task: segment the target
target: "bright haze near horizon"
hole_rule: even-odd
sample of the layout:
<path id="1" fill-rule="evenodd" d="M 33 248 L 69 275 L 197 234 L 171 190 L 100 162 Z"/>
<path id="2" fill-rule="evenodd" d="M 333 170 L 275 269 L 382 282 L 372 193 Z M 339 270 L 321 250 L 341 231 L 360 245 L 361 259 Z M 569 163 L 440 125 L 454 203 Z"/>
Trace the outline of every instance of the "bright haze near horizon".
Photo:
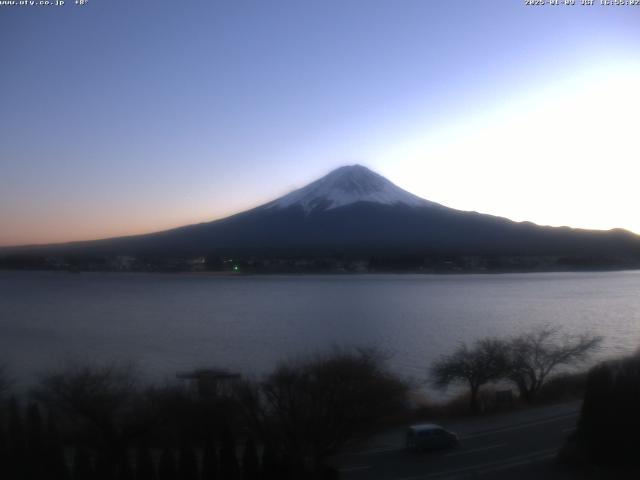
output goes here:
<path id="1" fill-rule="evenodd" d="M 386 1 L 153 1 L 91 0 L 81 7 L 68 0 L 65 6 L 0 6 L 0 66 L 0 245 L 70 241 L 149 232 L 218 218 L 262 204 L 302 186 L 341 165 L 362 163 L 412 193 L 443 205 L 544 224 L 603 229 L 621 227 L 640 233 L 636 166 L 639 160 L 637 116 L 640 108 L 640 6 L 551 6 L 525 6 L 523 0 L 428 2 L 422 0 Z"/>

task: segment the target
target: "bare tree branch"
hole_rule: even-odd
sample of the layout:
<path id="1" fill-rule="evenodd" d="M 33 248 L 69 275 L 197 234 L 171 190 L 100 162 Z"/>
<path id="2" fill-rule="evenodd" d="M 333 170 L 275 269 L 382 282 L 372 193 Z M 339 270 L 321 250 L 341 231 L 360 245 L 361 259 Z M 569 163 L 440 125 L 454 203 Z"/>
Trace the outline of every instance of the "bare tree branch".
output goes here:
<path id="1" fill-rule="evenodd" d="M 467 383 L 470 389 L 470 408 L 473 413 L 479 413 L 480 409 L 478 395 L 480 387 L 485 384 L 503 377 L 507 372 L 506 343 L 498 338 L 487 338 L 475 342 L 471 347 L 462 342 L 451 355 L 443 356 L 432 365 L 430 371 L 430 376 L 435 386 L 439 388 L 446 388 L 453 383 Z"/>
<path id="2" fill-rule="evenodd" d="M 521 397 L 529 403 L 534 400 L 538 392 L 553 371 L 562 366 L 575 365 L 587 359 L 600 345 L 603 337 L 586 334 L 570 336 L 562 334 L 561 328 L 545 325 L 513 338 L 509 342 L 508 354 L 509 360 L 509 371 L 507 377 L 514 382 L 520 392 Z"/>
<path id="3" fill-rule="evenodd" d="M 329 354 L 309 357 L 300 361 L 283 363 L 259 385 L 245 385 L 241 387 L 242 402 L 260 431 L 268 439 L 277 438 L 285 447 L 288 455 L 300 462 L 312 462 L 317 468 L 326 456 L 336 451 L 355 436 L 371 428 L 382 418 L 389 416 L 405 405 L 407 389 L 406 384 L 388 372 L 384 365 L 383 357 L 370 350 L 335 350 Z"/>

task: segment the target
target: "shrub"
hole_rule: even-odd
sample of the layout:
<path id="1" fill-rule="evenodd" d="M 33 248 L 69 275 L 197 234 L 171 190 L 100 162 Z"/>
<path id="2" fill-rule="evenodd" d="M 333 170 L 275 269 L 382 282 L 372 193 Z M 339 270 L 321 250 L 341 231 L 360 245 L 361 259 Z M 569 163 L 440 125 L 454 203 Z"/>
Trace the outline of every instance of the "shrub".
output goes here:
<path id="1" fill-rule="evenodd" d="M 301 360 L 282 363 L 261 383 L 245 383 L 239 390 L 239 397 L 244 405 L 249 424 L 268 446 L 277 445 L 290 469 L 296 472 L 304 466 L 316 471 L 322 468 L 325 458 L 340 449 L 345 443 L 379 425 L 381 420 L 406 407 L 408 386 L 386 369 L 384 356 L 373 350 L 335 350 L 327 354 L 308 357 Z M 268 459 L 266 450 L 264 462 Z"/>
<path id="2" fill-rule="evenodd" d="M 591 369 L 587 377 L 585 396 L 576 432 L 576 440 L 581 450 L 591 462 L 607 465 L 640 465 L 640 459 L 637 454 L 637 436 L 640 429 L 640 370 L 640 356 L 636 355 L 620 360 L 604 362 Z"/>

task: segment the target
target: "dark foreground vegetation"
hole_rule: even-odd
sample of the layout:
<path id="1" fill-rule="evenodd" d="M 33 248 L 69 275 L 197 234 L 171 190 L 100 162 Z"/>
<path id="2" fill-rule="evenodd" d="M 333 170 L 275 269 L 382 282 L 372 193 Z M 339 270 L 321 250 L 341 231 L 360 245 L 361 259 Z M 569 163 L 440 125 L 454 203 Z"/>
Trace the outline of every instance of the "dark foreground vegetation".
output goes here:
<path id="1" fill-rule="evenodd" d="M 628 357 L 604 362 L 595 366 L 588 372 L 583 404 L 576 431 L 572 434 L 561 455 L 561 459 L 567 464 L 588 471 L 596 470 L 602 472 L 608 472 L 609 478 L 631 478 L 629 471 L 635 472 L 634 479 L 640 472 L 640 455 L 638 455 L 638 432 L 640 432 L 640 353 Z"/>
<path id="2" fill-rule="evenodd" d="M 46 375 L 35 389 L 22 402 L 10 396 L 5 374 L 1 386 L 4 397 L 0 425 L 0 463 L 4 478 L 15 480 L 27 479 L 110 480 L 178 480 L 329 479 L 338 478 L 338 472 L 327 465 L 326 459 L 350 440 L 379 426 L 379 421 L 406 407 L 407 385 L 385 370 L 382 357 L 376 351 L 340 351 L 295 362 L 283 363 L 261 381 L 234 380 L 223 372 L 209 370 L 196 372 L 188 385 L 149 386 L 140 384 L 131 368 L 120 366 L 73 367 Z"/>
<path id="3" fill-rule="evenodd" d="M 75 365 L 46 374 L 27 395 L 12 395 L 8 372 L 0 369 L 0 474 L 11 480 L 32 480 L 46 478 L 54 480 L 262 480 L 335 479 L 340 477 L 328 460 L 346 446 L 392 424 L 462 413 L 459 398 L 446 405 L 416 406 L 409 383 L 387 370 L 384 354 L 370 349 L 339 350 L 282 363 L 260 380 L 243 379 L 240 375 L 210 368 L 180 374 L 174 384 L 154 385 L 142 383 L 132 367 L 120 365 Z M 471 345 L 461 344 L 452 354 L 442 357 L 430 367 L 432 381 L 440 388 L 459 381 L 468 387 L 463 413 L 479 414 L 496 406 L 509 408 L 581 393 L 585 376 L 555 372 L 561 366 L 574 365 L 586 358 L 600 343 L 600 337 L 562 335 L 558 328 L 542 327 L 515 337 L 481 339 Z M 618 392 L 616 384 L 601 367 L 589 375 L 585 412 L 602 413 L 601 387 L 591 387 L 597 381 Z M 588 415 L 579 428 L 584 438 L 599 438 L 603 426 L 589 421 Z M 620 403 L 620 411 L 629 411 L 640 397 L 640 389 L 622 392 L 631 401 Z M 640 360 L 625 368 L 640 373 Z M 591 440 L 584 443 L 586 449 L 601 449 Z M 516 388 L 517 396 L 512 394 L 509 384 Z"/>

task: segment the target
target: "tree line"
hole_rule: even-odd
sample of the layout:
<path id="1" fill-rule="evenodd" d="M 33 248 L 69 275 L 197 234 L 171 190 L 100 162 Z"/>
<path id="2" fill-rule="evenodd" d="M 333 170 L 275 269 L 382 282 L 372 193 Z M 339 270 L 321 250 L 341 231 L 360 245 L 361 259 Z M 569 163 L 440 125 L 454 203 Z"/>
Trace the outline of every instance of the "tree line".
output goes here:
<path id="1" fill-rule="evenodd" d="M 482 338 L 469 345 L 462 342 L 453 353 L 441 357 L 430 367 L 430 376 L 435 386 L 443 389 L 454 383 L 466 385 L 469 390 L 469 408 L 472 413 L 476 414 L 481 412 L 480 388 L 488 383 L 505 381 L 514 385 L 518 391 L 520 399 L 527 403 L 533 403 L 541 389 L 553 373 L 562 367 L 573 366 L 587 359 L 601 344 L 602 337 L 589 334 L 573 335 L 564 335 L 560 327 L 540 326 L 519 335 L 507 338 L 493 337 Z"/>

